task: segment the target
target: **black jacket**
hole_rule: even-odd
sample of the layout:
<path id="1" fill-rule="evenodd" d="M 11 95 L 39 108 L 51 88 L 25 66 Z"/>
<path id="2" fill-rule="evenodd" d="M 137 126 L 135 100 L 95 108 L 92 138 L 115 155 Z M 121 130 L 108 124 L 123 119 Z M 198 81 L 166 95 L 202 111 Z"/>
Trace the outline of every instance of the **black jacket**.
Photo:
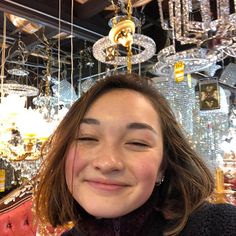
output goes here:
<path id="1" fill-rule="evenodd" d="M 171 225 L 171 221 L 167 221 L 158 210 L 152 209 L 151 211 L 143 210 L 137 210 L 129 214 L 118 219 L 92 219 L 80 222 L 79 225 L 80 230 L 78 232 L 75 227 L 61 235 L 64 236 L 162 236 L 164 227 Z M 205 203 L 198 209 L 193 212 L 188 221 L 185 227 L 182 231 L 179 236 L 236 236 L 236 207 L 228 204 L 213 204 Z"/>

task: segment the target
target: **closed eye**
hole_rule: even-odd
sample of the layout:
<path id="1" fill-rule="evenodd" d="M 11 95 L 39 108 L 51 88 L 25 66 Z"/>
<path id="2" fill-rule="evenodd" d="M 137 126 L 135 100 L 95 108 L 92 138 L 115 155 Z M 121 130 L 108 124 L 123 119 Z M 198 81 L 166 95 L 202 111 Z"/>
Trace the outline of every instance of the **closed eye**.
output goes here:
<path id="1" fill-rule="evenodd" d="M 129 142 L 126 144 L 135 146 L 140 147 L 149 147 L 149 145 L 145 143 L 136 141 L 132 141 L 134 142 Z"/>
<path id="2" fill-rule="evenodd" d="M 82 141 L 93 141 L 97 142 L 99 140 L 97 139 L 92 137 L 88 137 L 84 136 L 86 137 L 78 137 L 76 140 L 84 142 Z"/>

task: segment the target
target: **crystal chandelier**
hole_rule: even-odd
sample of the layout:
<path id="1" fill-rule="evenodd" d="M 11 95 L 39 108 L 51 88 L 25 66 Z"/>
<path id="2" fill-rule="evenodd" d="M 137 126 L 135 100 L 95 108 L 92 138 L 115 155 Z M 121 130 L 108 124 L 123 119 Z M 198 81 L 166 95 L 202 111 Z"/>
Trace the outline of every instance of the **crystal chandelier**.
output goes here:
<path id="1" fill-rule="evenodd" d="M 129 0 L 127 6 L 127 15 L 123 16 L 117 16 L 113 17 L 109 23 L 111 29 L 108 36 L 102 38 L 96 42 L 93 46 L 93 55 L 97 60 L 107 64 L 116 65 L 127 65 L 127 69 L 130 74 L 131 71 L 131 65 L 141 63 L 148 60 L 155 54 L 156 48 L 155 42 L 150 38 L 144 35 L 135 33 L 135 28 L 141 24 L 136 18 L 132 17 L 131 13 L 132 9 L 131 5 L 131 1 Z M 124 56 L 118 54 L 121 54 L 118 50 L 120 45 L 127 50 L 127 55 Z M 138 53 L 136 54 L 133 53 L 133 49 L 137 49 Z"/>
<path id="2" fill-rule="evenodd" d="M 141 63 L 148 60 L 155 54 L 156 48 L 155 42 L 149 37 L 141 34 L 134 34 L 133 39 L 133 44 L 138 46 L 144 48 L 139 54 L 132 55 L 131 60 L 131 64 L 136 64 Z M 127 63 L 127 56 L 117 56 L 112 60 L 107 60 L 106 53 L 106 49 L 116 46 L 116 44 L 111 42 L 108 36 L 102 38 L 96 42 L 93 46 L 93 54 L 94 56 L 97 60 L 107 64 L 116 65 L 126 65 Z"/>
<path id="3" fill-rule="evenodd" d="M 166 47 L 159 52 L 157 56 L 158 61 L 153 67 L 150 72 L 156 75 L 163 76 L 168 76 L 172 75 L 174 68 L 175 63 L 179 62 L 177 61 L 181 61 L 185 64 L 184 70 L 184 74 L 190 74 L 199 71 L 205 70 L 214 64 L 218 61 L 223 59 L 225 55 L 218 51 L 210 51 L 206 49 L 202 48 L 194 48 L 178 52 L 176 52 L 174 45 L 169 45 L 171 46 Z"/>
<path id="4" fill-rule="evenodd" d="M 5 83 L 1 86 L 4 94 L 14 94 L 22 96 L 26 96 L 30 97 L 31 96 L 37 96 L 39 92 L 39 89 L 35 87 L 23 84 L 20 84 L 16 81 L 12 81 Z"/>
<path id="5" fill-rule="evenodd" d="M 158 0 L 161 24 L 164 30 L 168 30 L 171 34 L 173 45 L 166 47 L 158 53 L 158 61 L 151 71 L 153 74 L 158 75 L 170 76 L 173 72 L 175 63 L 182 62 L 184 65 L 184 74 L 189 74 L 194 72 L 206 70 L 217 62 L 222 60 L 229 56 L 236 56 L 236 45 L 235 41 L 236 17 L 235 8 L 236 10 L 236 4 L 232 1 L 223 0 L 219 1 L 213 1 L 205 0 L 201 1 L 189 0 L 170 0 L 168 3 L 168 18 L 167 16 L 163 0 Z M 183 44 L 191 44 L 191 48 L 195 45 L 193 49 L 177 52 L 175 44 L 176 40 Z"/>
<path id="6" fill-rule="evenodd" d="M 9 74 L 22 77 L 30 75 L 29 74 L 29 72 L 21 67 L 17 68 L 9 69 L 7 70 L 8 74 Z"/>
<path id="7" fill-rule="evenodd" d="M 171 0 L 168 2 L 169 6 L 169 19 L 164 18 L 165 14 L 163 5 L 164 1 L 162 0 L 158 0 L 161 24 L 163 29 L 173 31 L 173 38 L 184 44 L 195 44 L 199 47 L 206 48 L 212 50 L 220 50 L 229 55 L 236 55 L 235 47 L 236 13 L 236 5 L 234 0 L 223 0 L 217 1 L 203 0 L 199 1 L 191 0 Z"/>
<path id="8" fill-rule="evenodd" d="M 24 43 L 21 39 L 21 32 L 19 32 L 18 48 L 17 49 L 11 56 L 11 60 L 13 64 L 13 67 L 7 70 L 8 74 L 21 77 L 24 77 L 29 75 L 29 71 L 28 71 L 25 69 L 24 68 L 26 62 L 28 58 L 28 52 Z M 16 58 L 18 59 L 13 59 L 13 57 Z"/>

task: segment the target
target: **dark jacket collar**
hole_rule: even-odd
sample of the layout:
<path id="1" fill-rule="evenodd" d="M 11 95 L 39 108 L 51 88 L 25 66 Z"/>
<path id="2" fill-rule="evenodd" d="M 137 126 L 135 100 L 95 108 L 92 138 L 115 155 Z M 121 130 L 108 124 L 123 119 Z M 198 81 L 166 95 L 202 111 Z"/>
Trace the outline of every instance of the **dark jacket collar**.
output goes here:
<path id="1" fill-rule="evenodd" d="M 83 217 L 78 223 L 77 227 L 78 231 L 79 231 L 77 235 L 84 236 L 84 235 L 93 236 L 104 236 L 123 235 L 127 236 L 142 235 L 148 235 L 144 233 L 148 231 L 144 225 L 148 226 L 152 220 L 160 222 L 158 227 L 161 226 L 159 231 L 163 231 L 160 229 L 163 227 L 164 219 L 161 213 L 156 209 L 157 201 L 157 195 L 154 190 L 149 200 L 143 205 L 141 207 L 130 213 L 121 217 L 113 219 L 97 219 L 91 216 Z"/>

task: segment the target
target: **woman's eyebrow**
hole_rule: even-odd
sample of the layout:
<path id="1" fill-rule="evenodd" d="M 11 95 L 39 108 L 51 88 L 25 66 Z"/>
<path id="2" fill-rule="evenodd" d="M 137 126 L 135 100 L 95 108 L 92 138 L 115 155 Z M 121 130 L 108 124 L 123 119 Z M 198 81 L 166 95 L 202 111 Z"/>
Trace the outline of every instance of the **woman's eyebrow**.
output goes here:
<path id="1" fill-rule="evenodd" d="M 135 123 L 131 123 L 127 125 L 127 129 L 146 129 L 151 131 L 156 134 L 157 134 L 156 130 L 151 126 L 149 124 L 138 122 L 133 122 Z"/>
<path id="2" fill-rule="evenodd" d="M 100 125 L 100 121 L 96 119 L 92 118 L 84 118 L 83 120 L 82 118 L 81 124 L 89 124 Z"/>
<path id="3" fill-rule="evenodd" d="M 139 129 L 144 130 L 146 129 L 151 131 L 155 134 L 157 134 L 156 130 L 153 127 L 146 123 L 138 122 L 132 122 L 134 123 L 130 123 L 125 127 L 128 129 Z M 81 122 L 81 124 L 86 124 L 99 125 L 101 124 L 99 120 L 92 118 L 84 118 Z"/>

